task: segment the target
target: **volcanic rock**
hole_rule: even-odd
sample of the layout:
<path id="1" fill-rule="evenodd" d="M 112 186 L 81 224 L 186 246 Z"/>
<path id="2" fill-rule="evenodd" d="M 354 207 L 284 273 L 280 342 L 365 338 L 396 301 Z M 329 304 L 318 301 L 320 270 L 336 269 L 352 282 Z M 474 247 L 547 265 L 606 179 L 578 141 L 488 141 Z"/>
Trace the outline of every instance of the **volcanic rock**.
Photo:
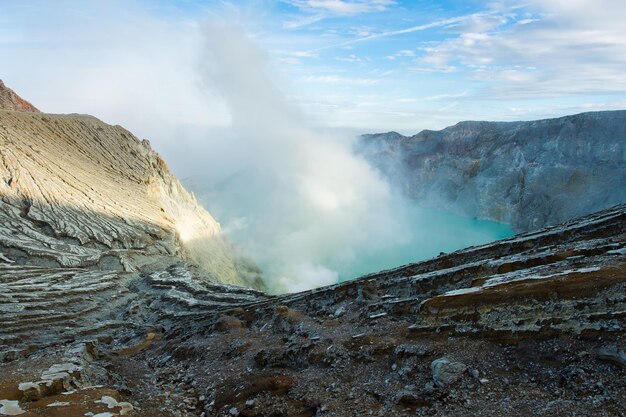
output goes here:
<path id="1" fill-rule="evenodd" d="M 445 357 L 433 361 L 431 364 L 431 368 L 433 375 L 433 380 L 437 386 L 442 386 L 449 385 L 459 380 L 467 368 L 465 364 L 458 362 L 451 362 Z"/>

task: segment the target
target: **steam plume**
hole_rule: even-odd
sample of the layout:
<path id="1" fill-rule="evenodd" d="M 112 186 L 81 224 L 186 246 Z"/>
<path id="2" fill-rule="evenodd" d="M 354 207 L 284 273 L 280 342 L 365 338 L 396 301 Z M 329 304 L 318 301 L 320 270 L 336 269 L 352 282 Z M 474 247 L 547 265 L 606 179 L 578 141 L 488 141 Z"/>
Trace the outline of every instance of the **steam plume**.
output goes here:
<path id="1" fill-rule="evenodd" d="M 425 247 L 424 242 L 438 240 L 427 235 L 438 232 L 430 225 L 434 220 L 440 225 L 447 220 L 415 208 L 390 190 L 386 182 L 365 161 L 351 153 L 351 139 L 310 126 L 272 83 L 265 70 L 265 55 L 238 29 L 213 22 L 206 26 L 206 53 L 203 66 L 207 88 L 222 97 L 230 111 L 232 126 L 229 136 L 211 139 L 222 143 L 212 148 L 219 149 L 234 174 L 218 184 L 213 184 L 209 193 L 204 194 L 204 202 L 223 224 L 225 232 L 261 265 L 272 291 L 295 291 L 332 283 L 387 266 L 387 262 L 404 262 L 408 259 L 417 260 L 443 247 L 464 243 L 457 235 L 437 246 Z M 476 236 L 467 236 L 475 242 Z"/>

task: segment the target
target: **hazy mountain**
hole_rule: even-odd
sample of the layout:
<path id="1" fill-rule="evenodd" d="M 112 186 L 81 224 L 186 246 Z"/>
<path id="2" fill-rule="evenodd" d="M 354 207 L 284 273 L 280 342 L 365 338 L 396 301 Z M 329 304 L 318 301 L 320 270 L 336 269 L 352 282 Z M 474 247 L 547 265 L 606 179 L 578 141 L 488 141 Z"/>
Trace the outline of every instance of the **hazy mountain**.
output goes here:
<path id="1" fill-rule="evenodd" d="M 392 183 L 420 203 L 436 207 L 443 207 L 461 214 L 511 224 L 516 230 L 530 230 L 558 223 L 626 201 L 626 111 L 586 113 L 559 118 L 526 122 L 463 122 L 439 131 L 426 130 L 408 138 L 394 132 L 361 136 L 357 150 L 389 178 Z"/>

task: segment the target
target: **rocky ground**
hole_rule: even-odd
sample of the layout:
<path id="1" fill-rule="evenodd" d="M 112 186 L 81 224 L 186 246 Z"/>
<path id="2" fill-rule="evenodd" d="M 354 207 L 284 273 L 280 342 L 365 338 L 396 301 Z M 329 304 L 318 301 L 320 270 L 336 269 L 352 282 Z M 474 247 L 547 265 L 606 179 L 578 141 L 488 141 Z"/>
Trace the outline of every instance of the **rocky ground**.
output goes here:
<path id="1" fill-rule="evenodd" d="M 561 226 L 441 256 L 433 260 L 367 276 L 354 281 L 297 294 L 269 297 L 255 292 L 218 294 L 184 280 L 175 269 L 143 275 L 144 288 L 126 287 L 140 303 L 127 302 L 107 307 L 107 313 L 142 319 L 143 326 L 129 326 L 112 333 L 98 327 L 45 346 L 35 338 L 21 349 L 5 352 L 0 389 L 3 399 L 17 401 L 25 416 L 50 415 L 49 404 L 100 414 L 104 395 L 132 406 L 131 416 L 235 416 L 556 415 L 621 416 L 626 408 L 624 317 L 626 302 L 626 206 L 619 207 Z M 36 335 L 47 330 L 29 330 L 31 318 L 22 318 L 20 329 L 24 335 Z M 46 382 L 44 374 L 54 367 L 71 370 Z M 122 406 L 116 405 L 106 412 L 122 416 Z M 2 292 L 14 298 L 10 284 Z"/>
<path id="2" fill-rule="evenodd" d="M 177 326 L 150 349 L 137 355 L 153 366 L 159 386 L 180 394 L 188 415 L 239 415 L 245 416 L 482 415 L 623 415 L 626 409 L 624 340 L 626 207 L 621 207 L 568 225 L 442 256 L 432 261 L 387 271 L 337 286 L 277 298 Z"/>
<path id="3" fill-rule="evenodd" d="M 625 347 L 626 275 L 626 204 L 557 226 L 441 256 L 431 260 L 365 276 L 357 280 L 305 292 L 275 296 L 230 283 L 258 283 L 254 266 L 243 262 L 219 236 L 219 225 L 180 185 L 148 145 L 122 129 L 86 116 L 57 116 L 0 109 L 0 415 L 77 417 L 288 416 L 392 416 L 417 415 L 449 416 L 480 415 L 623 416 L 626 409 Z"/>

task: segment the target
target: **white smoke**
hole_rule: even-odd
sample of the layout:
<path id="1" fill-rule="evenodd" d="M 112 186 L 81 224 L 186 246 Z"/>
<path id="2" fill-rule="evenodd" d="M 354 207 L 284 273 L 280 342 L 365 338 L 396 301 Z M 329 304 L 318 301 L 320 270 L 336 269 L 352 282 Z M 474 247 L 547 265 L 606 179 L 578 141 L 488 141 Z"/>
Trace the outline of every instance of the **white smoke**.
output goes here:
<path id="1" fill-rule="evenodd" d="M 265 72 L 265 56 L 241 30 L 217 23 L 209 23 L 206 27 L 206 55 L 203 66 L 207 87 L 222 97 L 230 112 L 232 123 L 230 137 L 208 139 L 223 142 L 213 147 L 224 153 L 219 157 L 229 161 L 228 169 L 237 173 L 206 201 L 215 211 L 229 216 L 233 220 L 223 225 L 226 231 L 237 231 L 246 238 L 237 242 L 265 269 L 265 276 L 274 291 L 294 291 L 337 282 L 341 273 L 335 267 L 355 262 L 365 249 L 401 243 L 409 238 L 400 221 L 393 214 L 393 198 L 387 185 L 369 165 L 352 153 L 349 139 L 309 126 L 296 109 L 289 105 Z M 242 210 L 239 217 L 232 217 L 239 206 Z"/>

